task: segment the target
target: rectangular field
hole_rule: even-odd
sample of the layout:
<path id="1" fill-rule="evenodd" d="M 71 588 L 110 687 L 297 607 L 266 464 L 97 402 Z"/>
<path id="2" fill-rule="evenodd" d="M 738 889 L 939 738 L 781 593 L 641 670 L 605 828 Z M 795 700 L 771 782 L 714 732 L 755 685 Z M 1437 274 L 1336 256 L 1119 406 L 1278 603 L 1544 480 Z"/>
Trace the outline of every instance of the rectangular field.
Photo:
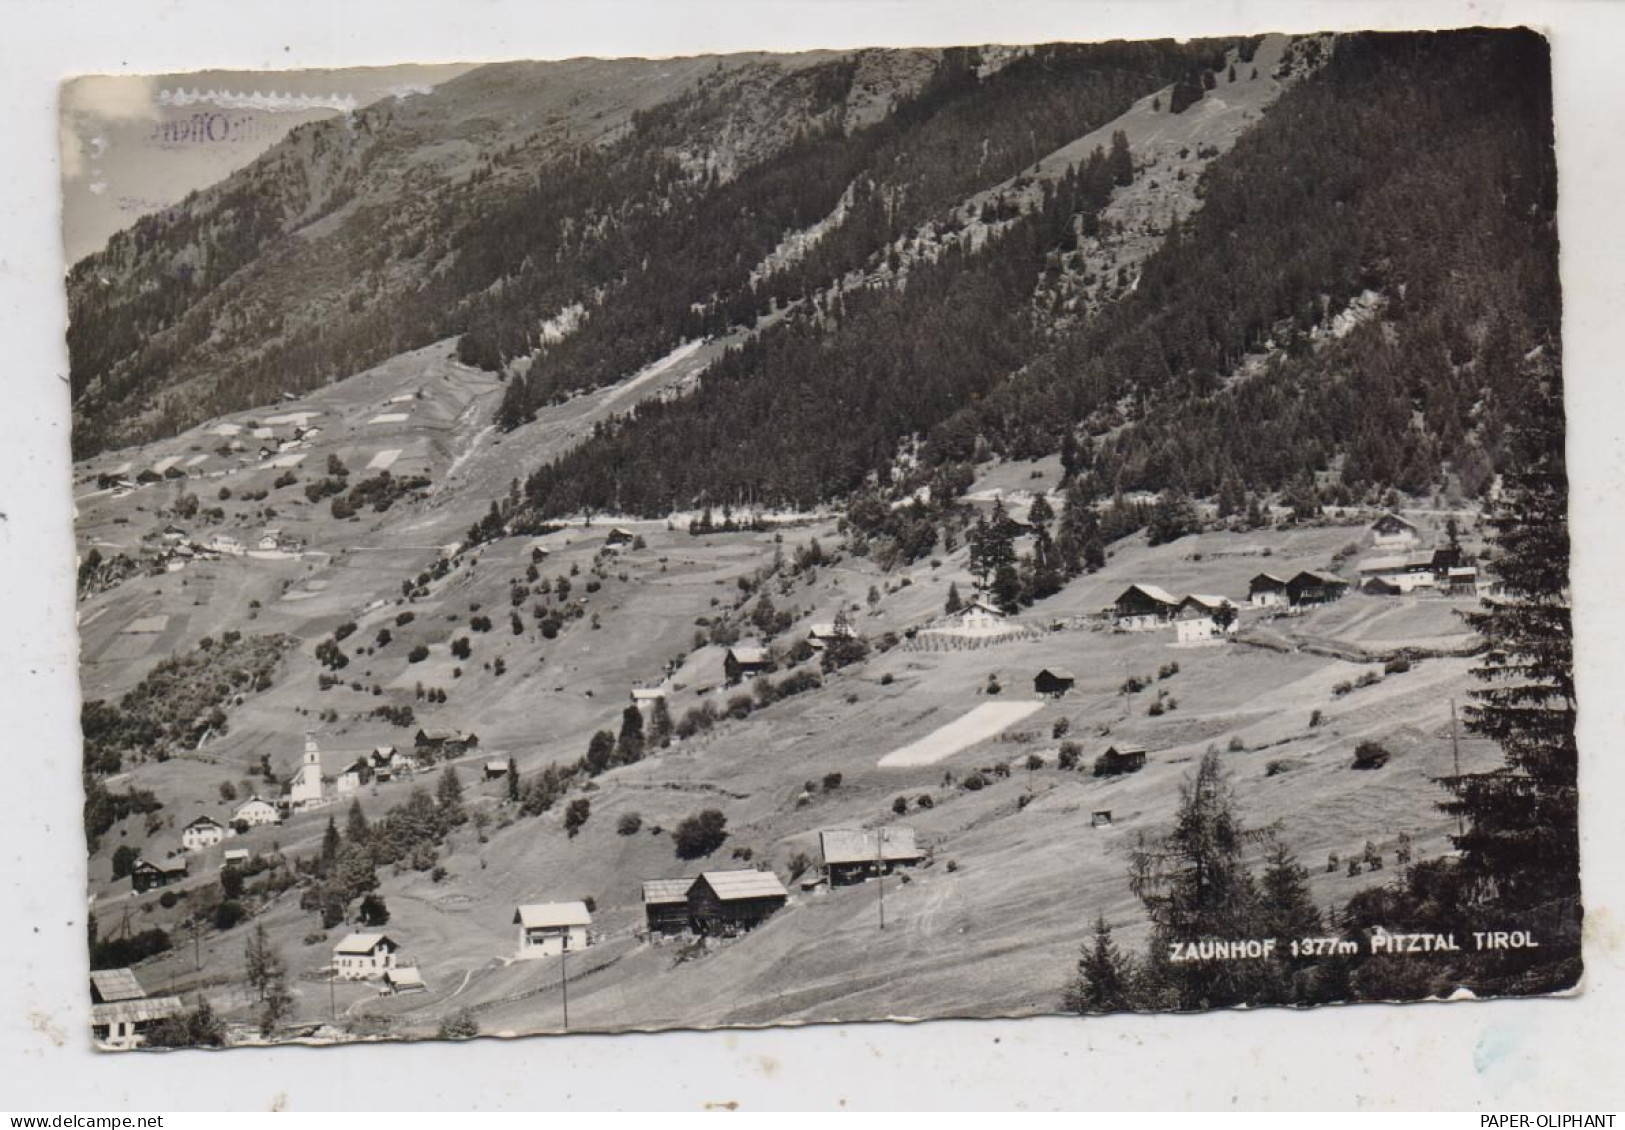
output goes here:
<path id="1" fill-rule="evenodd" d="M 933 764 L 997 734 L 1009 726 L 1019 722 L 1042 708 L 1043 703 L 1034 701 L 1011 701 L 979 705 L 958 719 L 942 726 L 914 742 L 886 754 L 877 763 L 880 768 L 903 768 Z"/>

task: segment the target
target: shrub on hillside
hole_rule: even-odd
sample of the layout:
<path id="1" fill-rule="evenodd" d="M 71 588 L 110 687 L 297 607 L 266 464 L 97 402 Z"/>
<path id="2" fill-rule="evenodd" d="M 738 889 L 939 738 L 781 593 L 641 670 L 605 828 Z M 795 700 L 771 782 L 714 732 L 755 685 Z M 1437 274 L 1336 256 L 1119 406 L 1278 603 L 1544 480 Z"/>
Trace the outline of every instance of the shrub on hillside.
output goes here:
<path id="1" fill-rule="evenodd" d="M 673 833 L 677 857 L 687 861 L 709 855 L 722 845 L 727 837 L 725 815 L 716 809 L 707 809 L 695 815 L 684 818 Z"/>

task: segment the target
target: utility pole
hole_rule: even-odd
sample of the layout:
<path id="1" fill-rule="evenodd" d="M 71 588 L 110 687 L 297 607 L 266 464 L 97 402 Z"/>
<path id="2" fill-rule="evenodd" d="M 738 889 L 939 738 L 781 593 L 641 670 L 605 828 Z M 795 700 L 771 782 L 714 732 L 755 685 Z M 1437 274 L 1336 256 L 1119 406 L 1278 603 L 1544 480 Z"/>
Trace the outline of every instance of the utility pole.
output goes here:
<path id="1" fill-rule="evenodd" d="M 885 928 L 884 903 L 884 888 L 885 866 L 883 850 L 887 829 L 877 829 L 877 886 L 879 910 L 879 927 L 883 932 Z"/>
<path id="2" fill-rule="evenodd" d="M 1454 773 L 1455 777 L 1459 783 L 1461 775 L 1460 756 L 1455 700 L 1453 696 L 1450 700 L 1451 733 Z M 1465 835 L 1464 815 L 1458 812 L 1458 836 Z"/>
<path id="3" fill-rule="evenodd" d="M 336 1021 L 336 988 L 337 970 L 331 967 L 328 976 L 330 996 L 330 1017 Z"/>
<path id="4" fill-rule="evenodd" d="M 567 967 L 568 949 L 561 951 L 561 984 L 563 1019 L 563 1029 L 567 1032 L 569 1027 L 568 1014 L 568 992 Z"/>

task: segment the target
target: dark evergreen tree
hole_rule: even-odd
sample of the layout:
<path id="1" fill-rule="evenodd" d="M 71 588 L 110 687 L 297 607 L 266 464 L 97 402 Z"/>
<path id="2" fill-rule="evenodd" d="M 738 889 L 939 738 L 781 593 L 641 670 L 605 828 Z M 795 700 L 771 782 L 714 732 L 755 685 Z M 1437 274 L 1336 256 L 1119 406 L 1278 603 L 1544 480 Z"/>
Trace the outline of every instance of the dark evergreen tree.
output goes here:
<path id="1" fill-rule="evenodd" d="M 447 827 L 459 825 L 467 818 L 463 806 L 463 786 L 455 766 L 447 766 L 442 772 L 437 781 L 436 798 L 442 824 Z"/>
<path id="2" fill-rule="evenodd" d="M 1067 1010 L 1082 1013 L 1108 1013 L 1129 1010 L 1135 1006 L 1134 989 L 1136 974 L 1132 960 L 1119 949 L 1112 937 L 1112 930 L 1102 914 L 1095 922 L 1093 941 L 1083 946 L 1076 977 L 1068 987 L 1063 1002 Z"/>
<path id="3" fill-rule="evenodd" d="M 1505 475 L 1503 495 L 1486 516 L 1493 550 L 1485 568 L 1502 586 L 1469 621 L 1488 645 L 1475 675 L 1487 685 L 1473 692 L 1475 702 L 1465 710 L 1468 728 L 1500 745 L 1506 760 L 1500 768 L 1447 780 L 1454 798 L 1445 809 L 1466 819 L 1468 828 L 1456 843 L 1472 897 L 1511 915 L 1540 906 L 1577 931 L 1579 885 L 1576 718 L 1569 583 L 1568 487 L 1566 474 L 1561 377 L 1549 362 L 1530 374 L 1528 392 L 1507 437 L 1514 458 Z"/>
<path id="4" fill-rule="evenodd" d="M 330 816 L 323 833 L 320 851 L 320 870 L 323 875 L 330 873 L 337 860 L 341 845 L 341 837 L 333 818 Z"/>
<path id="5" fill-rule="evenodd" d="M 620 730 L 616 745 L 616 758 L 621 763 L 628 764 L 641 760 L 645 746 L 644 727 L 642 713 L 636 704 L 631 704 L 624 708 Z"/>
<path id="6" fill-rule="evenodd" d="M 673 731 L 673 722 L 664 696 L 656 699 L 651 711 L 649 734 L 650 744 L 658 748 L 666 748 L 670 743 Z"/>
<path id="7" fill-rule="evenodd" d="M 366 845 L 369 833 L 369 826 L 358 799 L 353 799 L 347 811 L 346 842 L 350 845 Z"/>
<path id="8" fill-rule="evenodd" d="M 1120 187 L 1132 184 L 1134 177 L 1134 166 L 1127 135 L 1123 130 L 1117 130 L 1112 133 L 1109 163 L 1113 183 Z"/>
<path id="9" fill-rule="evenodd" d="M 1150 1006 L 1198 1010 L 1261 1000 L 1266 985 L 1260 983 L 1260 971 L 1245 962 L 1213 961 L 1175 963 L 1170 960 L 1171 943 L 1257 938 L 1257 890 L 1242 858 L 1248 834 L 1236 814 L 1230 778 L 1216 749 L 1210 749 L 1180 787 L 1180 804 L 1173 829 L 1152 843 L 1143 843 L 1131 856 L 1130 885 L 1147 910 L 1154 929 L 1142 975 Z"/>

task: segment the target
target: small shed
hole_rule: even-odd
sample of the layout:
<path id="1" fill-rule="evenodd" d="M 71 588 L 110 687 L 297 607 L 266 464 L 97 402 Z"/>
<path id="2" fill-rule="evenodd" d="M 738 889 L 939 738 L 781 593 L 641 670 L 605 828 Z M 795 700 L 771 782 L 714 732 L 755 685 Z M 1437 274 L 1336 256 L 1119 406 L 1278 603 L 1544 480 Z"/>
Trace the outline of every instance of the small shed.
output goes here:
<path id="1" fill-rule="evenodd" d="M 1098 777 L 1114 776 L 1137 772 L 1145 766 L 1148 751 L 1143 746 L 1133 745 L 1115 745 L 1110 747 L 1096 759 L 1093 769 L 1094 775 Z"/>
<path id="2" fill-rule="evenodd" d="M 789 893 L 773 872 L 746 870 L 704 872 L 693 881 L 687 893 L 691 927 L 699 934 L 728 936 L 754 929 L 787 903 Z"/>
<path id="3" fill-rule="evenodd" d="M 1034 694 L 1057 697 L 1065 694 L 1075 686 L 1076 679 L 1073 673 L 1065 669 L 1045 667 L 1034 676 Z"/>
<path id="4" fill-rule="evenodd" d="M 1447 568 L 1445 576 L 1445 587 L 1446 591 L 1453 594 L 1460 593 L 1476 593 L 1478 584 L 1478 570 L 1472 566 L 1456 566 Z"/>
<path id="5" fill-rule="evenodd" d="M 380 992 L 396 994 L 427 991 L 427 986 L 419 969 L 415 966 L 396 967 L 386 970 L 382 977 L 383 985 Z"/>
<path id="6" fill-rule="evenodd" d="M 251 853 L 246 849 L 230 849 L 224 852 L 221 865 L 221 870 L 243 867 L 250 863 Z"/>
<path id="7" fill-rule="evenodd" d="M 1095 828 L 1111 827 L 1113 822 L 1111 810 L 1094 810 L 1091 815 L 1091 826 Z"/>
<path id="8" fill-rule="evenodd" d="M 647 927 L 651 934 L 676 934 L 689 930 L 689 914 L 688 891 L 695 880 L 689 878 L 644 880 L 642 884 L 642 898 L 645 910 Z"/>
<path id="9" fill-rule="evenodd" d="M 631 544 L 635 539 L 631 532 L 621 527 L 613 527 L 606 536 L 606 544 L 614 546 Z"/>
<path id="10" fill-rule="evenodd" d="M 508 774 L 508 761 L 500 759 L 493 759 L 486 762 L 484 766 L 484 777 L 487 781 L 505 778 Z"/>
<path id="11" fill-rule="evenodd" d="M 516 908 L 513 924 L 519 927 L 517 960 L 541 958 L 586 948 L 590 943 L 588 928 L 593 920 L 583 900 L 564 902 L 520 905 Z"/>
<path id="12" fill-rule="evenodd" d="M 914 830 L 907 827 L 888 827 L 874 830 L 852 829 L 826 829 L 819 832 L 823 870 L 832 886 L 859 882 L 871 877 L 890 873 L 899 868 L 915 866 L 924 856 L 918 847 Z"/>

